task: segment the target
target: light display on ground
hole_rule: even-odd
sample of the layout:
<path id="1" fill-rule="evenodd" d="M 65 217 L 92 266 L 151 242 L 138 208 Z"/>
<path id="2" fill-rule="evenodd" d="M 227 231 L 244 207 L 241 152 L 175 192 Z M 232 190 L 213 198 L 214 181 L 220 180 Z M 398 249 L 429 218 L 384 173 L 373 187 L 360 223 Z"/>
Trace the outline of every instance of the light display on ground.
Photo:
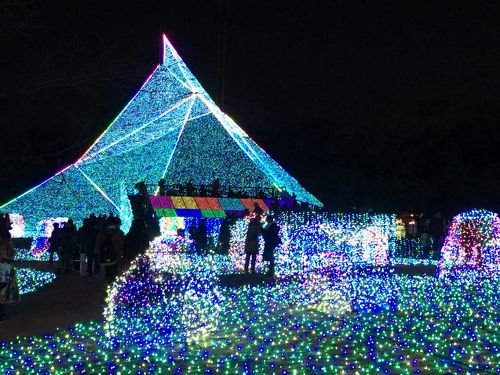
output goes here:
<path id="1" fill-rule="evenodd" d="M 439 259 L 438 251 L 434 249 L 434 239 L 429 236 L 419 236 L 421 237 L 409 238 L 396 238 L 390 255 L 391 261 L 399 258 L 408 259 L 414 259 L 416 260 L 421 259 L 422 261 L 431 259 L 435 260 Z"/>
<path id="2" fill-rule="evenodd" d="M 26 268 L 16 268 L 16 272 L 19 289 L 21 295 L 30 293 L 35 291 L 41 287 L 53 281 L 56 277 L 54 273 L 50 272 L 42 271 Z"/>
<path id="3" fill-rule="evenodd" d="M 500 283 L 498 279 L 473 279 L 463 278 L 449 280 L 432 277 L 413 277 L 390 275 L 398 287 L 398 312 L 382 311 L 376 314 L 361 314 L 348 312 L 340 316 L 331 313 L 320 305 L 303 304 L 291 305 L 295 289 L 258 286 L 236 288 L 226 301 L 234 313 L 227 316 L 219 315 L 218 329 L 189 342 L 174 342 L 158 347 L 148 345 L 141 341 L 125 345 L 108 338 L 103 323 L 78 324 L 73 328 L 41 336 L 0 343 L 0 369 L 5 373 L 26 372 L 53 373 L 58 372 L 119 373 L 218 373 L 347 373 L 371 374 L 376 373 L 494 373 L 500 371 L 500 322 L 498 298 Z M 344 299 L 337 299 L 341 307 Z M 336 298 L 333 294 L 326 298 Z"/>
<path id="4" fill-rule="evenodd" d="M 233 226 L 229 255 L 195 255 L 191 249 L 191 241 L 178 236 L 168 235 L 153 242 L 147 253 L 139 257 L 109 291 L 108 306 L 105 311 L 107 335 L 122 343 L 141 343 L 148 346 L 197 342 L 220 332 L 223 326 L 239 324 L 239 316 L 232 317 L 237 323 L 225 321 L 234 314 L 234 299 L 246 298 L 249 305 L 256 305 L 255 293 L 270 306 L 278 306 L 280 301 L 288 301 L 285 307 L 313 308 L 319 311 L 335 311 L 336 315 L 350 312 L 353 308 L 358 311 L 372 312 L 396 308 L 398 288 L 388 276 L 394 273 L 392 267 L 380 267 L 387 264 L 387 234 L 382 241 L 365 235 L 364 229 L 381 235 L 392 220 L 390 215 L 382 220 L 379 216 L 339 215 L 328 218 L 330 224 L 344 222 L 343 231 L 334 238 L 318 224 L 319 220 L 326 220 L 328 216 L 308 213 L 307 217 L 301 214 L 286 214 L 279 218 L 285 219 L 280 232 L 286 244 L 277 250 L 278 267 L 276 284 L 240 288 L 237 295 L 229 288 L 221 286 L 219 282 L 220 275 L 243 271 L 245 235 L 249 220 L 238 220 Z M 375 255 L 360 259 L 359 248 L 365 253 L 379 254 L 382 243 L 385 263 Z M 217 220 L 212 219 L 213 223 L 206 225 L 212 233 Z M 371 280 L 370 286 L 364 283 L 367 279 Z M 346 238 L 340 242 L 340 235 Z"/>
<path id="5" fill-rule="evenodd" d="M 308 192 L 261 148 L 228 116 L 219 109 L 186 66 L 168 40 L 164 36 L 164 59 L 118 116 L 81 158 L 46 181 L 0 207 L 2 211 L 23 215 L 26 222 L 25 235 L 32 236 L 37 223 L 51 217 L 71 217 L 77 225 L 92 213 L 99 214 L 112 212 L 120 217 L 125 225 L 130 222 L 131 214 L 125 190 L 140 180 L 154 185 L 163 177 L 171 184 L 186 184 L 189 180 L 195 185 L 209 185 L 218 177 L 222 186 L 240 187 L 249 192 L 257 187 L 264 189 L 285 189 L 290 194 L 294 194 L 299 201 L 307 202 L 315 206 L 322 206 L 321 202 Z"/>
<path id="6" fill-rule="evenodd" d="M 475 271 L 488 273 L 500 271 L 500 219 L 497 214 L 489 211 L 475 209 L 455 216 L 450 227 L 441 252 L 441 258 L 439 266 L 439 271 L 441 275 L 449 273 Z"/>
<path id="7" fill-rule="evenodd" d="M 32 250 L 26 249 L 16 249 L 15 260 L 18 261 L 37 261 L 48 262 L 50 259 L 50 255 L 49 251 L 48 251 L 33 253 Z M 60 259 L 57 253 L 55 252 L 53 256 L 53 261 L 56 262 Z"/>
<path id="8" fill-rule="evenodd" d="M 326 250 L 314 244 L 316 238 L 322 243 L 328 239 L 323 235 L 309 238 L 312 254 L 307 254 L 307 245 L 295 261 L 303 267 L 301 273 L 286 265 L 280 273 L 281 264 L 278 256 L 278 277 L 273 281 L 260 281 L 235 287 L 223 284 L 221 277 L 228 277 L 239 267 L 230 256 L 189 254 L 191 240 L 172 235 L 156 239 L 147 253 L 140 256 L 109 290 L 104 323 L 87 323 L 40 337 L 22 339 L 0 344 L 0 367 L 1 371 L 53 373 L 62 372 L 115 373 L 290 373 L 489 373 L 500 372 L 500 307 L 498 298 L 500 279 L 479 273 L 438 277 L 434 276 L 416 277 L 398 275 L 386 266 L 366 266 L 362 262 L 354 264 L 335 252 L 335 244 Z M 309 228 L 317 224 L 318 217 L 303 214 L 281 223 L 283 235 L 292 228 Z M 374 221 L 368 218 L 363 225 L 370 227 Z M 372 298 L 377 294 L 385 296 L 379 300 Z"/>

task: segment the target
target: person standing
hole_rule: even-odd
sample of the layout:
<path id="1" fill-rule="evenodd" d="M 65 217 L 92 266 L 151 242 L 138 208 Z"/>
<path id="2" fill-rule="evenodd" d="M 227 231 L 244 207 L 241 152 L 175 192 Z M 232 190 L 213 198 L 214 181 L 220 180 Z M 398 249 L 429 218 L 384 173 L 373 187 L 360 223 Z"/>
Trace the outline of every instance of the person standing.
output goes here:
<path id="1" fill-rule="evenodd" d="M 206 218 L 201 218 L 197 228 L 196 239 L 196 245 L 197 253 L 200 254 L 206 254 L 206 253 L 208 246 L 207 222 Z"/>
<path id="2" fill-rule="evenodd" d="M 124 259 L 129 262 L 145 251 L 149 245 L 149 238 L 144 220 L 141 218 L 135 217 L 132 222 L 129 232 L 125 235 L 124 250 Z"/>
<path id="3" fill-rule="evenodd" d="M 221 254 L 227 255 L 229 253 L 230 243 L 231 232 L 230 225 L 230 218 L 227 216 L 222 220 L 218 237 L 218 252 Z"/>
<path id="4" fill-rule="evenodd" d="M 19 301 L 19 291 L 15 271 L 12 264 L 15 252 L 12 241 L 8 232 L 4 227 L 0 231 L 0 322 L 5 321 L 6 317 L 6 305 L 15 302 Z"/>
<path id="5" fill-rule="evenodd" d="M 61 234 L 60 242 L 61 254 L 61 263 L 60 261 L 62 271 L 67 275 L 72 268 L 73 259 L 78 246 L 77 235 L 77 231 L 72 219 L 69 219 L 64 225 Z"/>
<path id="6" fill-rule="evenodd" d="M 254 273 L 256 264 L 256 257 L 259 251 L 259 236 L 261 228 L 260 219 L 260 215 L 255 215 L 250 219 L 246 236 L 245 243 L 245 256 L 246 254 L 244 270 L 247 274 L 249 267 L 249 263 L 251 263 L 251 272 Z"/>
<path id="7" fill-rule="evenodd" d="M 95 243 L 98 232 L 92 219 L 91 218 L 87 218 L 83 220 L 83 225 L 78 232 L 79 236 L 79 240 L 81 255 L 81 270 L 82 276 L 86 275 L 90 277 L 94 272 L 94 253 Z M 86 262 L 84 261 L 86 257 Z"/>
<path id="8" fill-rule="evenodd" d="M 94 256 L 104 268 L 105 274 L 105 279 L 108 284 L 112 283 L 117 274 L 119 266 L 122 264 L 123 256 L 124 234 L 120 228 L 120 222 L 117 220 L 110 220 L 97 236 L 94 251 Z"/>
<path id="9" fill-rule="evenodd" d="M 220 186 L 220 182 L 219 178 L 216 178 L 212 183 L 212 192 L 211 196 L 213 197 L 217 197 L 219 194 Z"/>
<path id="10" fill-rule="evenodd" d="M 49 239 L 49 265 L 53 264 L 54 253 L 57 253 L 59 257 L 61 255 L 59 251 L 59 250 L 61 234 L 61 231 L 59 223 L 54 223 L 53 226 L 53 230 Z"/>
<path id="11" fill-rule="evenodd" d="M 268 215 L 266 218 L 266 225 L 262 229 L 262 233 L 265 243 L 264 247 L 263 260 L 269 262 L 269 269 L 267 273 L 268 276 L 274 276 L 275 272 L 275 259 L 274 252 L 276 248 L 281 242 L 279 235 L 279 228 L 277 224 L 274 219 L 274 215 Z"/>

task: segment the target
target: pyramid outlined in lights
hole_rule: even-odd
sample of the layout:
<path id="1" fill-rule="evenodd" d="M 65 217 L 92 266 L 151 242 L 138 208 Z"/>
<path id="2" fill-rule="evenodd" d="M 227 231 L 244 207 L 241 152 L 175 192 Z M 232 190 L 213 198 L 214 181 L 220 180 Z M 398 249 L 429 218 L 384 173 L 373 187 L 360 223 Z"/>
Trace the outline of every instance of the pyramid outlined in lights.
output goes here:
<path id="1" fill-rule="evenodd" d="M 41 220 L 56 217 L 70 217 L 79 222 L 91 213 L 104 213 L 113 212 L 122 217 L 130 214 L 126 189 L 141 180 L 149 184 L 156 184 L 160 178 L 165 178 L 168 184 L 184 184 L 190 180 L 196 185 L 209 185 L 215 178 L 219 178 L 222 186 L 277 188 L 284 189 L 301 201 L 317 206 L 323 206 L 321 202 L 308 192 L 260 147 L 228 116 L 220 110 L 186 66 L 165 35 L 163 35 L 164 54 L 162 64 L 156 68 L 140 89 L 111 124 L 86 152 L 77 161 L 42 183 L 0 207 L 1 211 L 23 215 L 28 233 Z"/>

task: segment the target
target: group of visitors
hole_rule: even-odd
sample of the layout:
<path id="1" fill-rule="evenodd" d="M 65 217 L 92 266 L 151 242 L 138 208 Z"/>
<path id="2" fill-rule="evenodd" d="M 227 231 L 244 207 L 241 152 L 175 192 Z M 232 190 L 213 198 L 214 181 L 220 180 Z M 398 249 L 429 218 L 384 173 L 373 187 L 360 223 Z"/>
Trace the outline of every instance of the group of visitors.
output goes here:
<path id="1" fill-rule="evenodd" d="M 275 272 L 275 259 L 274 252 L 277 246 L 279 246 L 281 242 L 279 235 L 279 228 L 275 220 L 273 215 L 268 215 L 265 220 L 265 224 L 262 224 L 262 217 L 260 213 L 254 212 L 250 219 L 245 240 L 245 265 L 244 267 L 245 273 L 249 273 L 249 266 L 252 273 L 255 273 L 256 263 L 256 258 L 259 253 L 259 236 L 262 235 L 264 243 L 263 261 L 269 262 L 269 267 L 267 273 L 268 276 L 274 276 Z"/>
<path id="2" fill-rule="evenodd" d="M 67 274 L 73 271 L 79 271 L 81 275 L 91 277 L 99 273 L 103 267 L 106 281 L 111 284 L 119 268 L 132 259 L 147 248 L 149 241 L 147 230 L 143 219 L 135 218 L 126 236 L 120 228 L 121 220 L 116 216 L 95 215 L 93 214 L 83 220 L 83 226 L 77 230 L 71 219 L 64 223 L 54 223 L 54 228 L 49 241 L 49 263 L 53 264 L 53 254 L 57 252 L 59 259 L 56 272 Z M 74 265 L 79 263 L 79 269 Z"/>
<path id="3" fill-rule="evenodd" d="M 213 180 L 210 186 L 202 185 L 195 187 L 191 179 L 184 184 L 179 184 L 171 186 L 167 186 L 166 181 L 163 177 L 158 183 L 158 195 L 179 195 L 196 196 L 200 196 L 204 197 L 207 196 L 216 197 L 220 196 L 221 191 L 220 190 L 221 187 L 220 180 L 217 178 Z"/>
<path id="4" fill-rule="evenodd" d="M 210 197 L 249 198 L 270 199 L 270 209 L 275 213 L 286 211 L 292 211 L 296 212 L 303 211 L 309 211 L 310 207 L 308 203 L 299 201 L 294 194 L 290 194 L 285 190 L 280 191 L 275 189 L 268 190 L 267 195 L 262 188 L 243 188 L 239 190 L 235 190 L 231 187 L 224 188 L 221 184 L 219 178 L 214 179 L 210 185 L 199 185 L 195 186 L 191 179 L 184 184 L 167 185 L 167 181 L 163 178 L 158 181 L 158 194 L 162 196 L 167 195 L 172 195 Z M 136 187 L 139 191 L 139 184 L 145 184 L 143 182 L 136 184 Z M 253 190 L 253 194 L 249 193 L 249 190 Z"/>

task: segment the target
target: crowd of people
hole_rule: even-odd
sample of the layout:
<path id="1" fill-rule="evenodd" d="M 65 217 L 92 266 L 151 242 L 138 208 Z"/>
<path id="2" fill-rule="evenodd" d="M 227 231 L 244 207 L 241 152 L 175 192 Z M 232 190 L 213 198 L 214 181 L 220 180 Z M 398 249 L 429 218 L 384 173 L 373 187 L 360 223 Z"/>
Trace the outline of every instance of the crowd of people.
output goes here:
<path id="1" fill-rule="evenodd" d="M 55 252 L 59 259 L 56 266 L 56 274 L 67 274 L 71 272 L 78 272 L 83 276 L 92 277 L 103 271 L 107 283 L 111 283 L 120 269 L 146 249 L 152 239 L 145 220 L 135 217 L 126 236 L 120 228 L 121 222 L 119 217 L 112 215 L 92 215 L 84 219 L 81 227 L 77 228 L 70 218 L 67 222 L 55 223 L 49 242 L 49 264 L 53 266 Z M 267 263 L 267 275 L 275 276 L 275 249 L 282 243 L 279 234 L 279 227 L 276 222 L 274 214 L 280 211 L 275 207 L 271 207 L 271 213 L 264 218 L 264 212 L 256 202 L 253 211 L 245 210 L 244 215 L 249 221 L 244 244 L 245 261 L 244 266 L 245 273 L 255 273 L 260 235 L 264 241 L 263 261 Z M 0 218 L 0 321 L 5 320 L 5 305 L 19 300 L 19 292 L 14 268 L 12 264 L 15 252 L 10 233 L 11 227 L 9 216 L 2 214 Z M 409 235 L 432 236 L 436 247 L 442 244 L 449 222 L 437 213 L 431 217 L 401 216 Z M 205 254 L 209 246 L 206 217 L 197 221 L 193 221 L 188 229 L 189 237 L 192 241 L 194 254 Z M 231 229 L 239 217 L 234 211 L 225 217 L 221 222 L 216 248 L 218 254 L 229 254 Z"/>
<path id="2" fill-rule="evenodd" d="M 279 235 L 279 228 L 272 213 L 264 218 L 264 211 L 256 202 L 253 210 L 245 210 L 242 217 L 249 220 L 248 228 L 245 237 L 245 244 L 244 248 L 245 256 L 245 272 L 255 272 L 257 255 L 259 254 L 259 239 L 261 235 L 264 241 L 263 261 L 268 262 L 269 264 L 267 275 L 274 276 L 275 270 L 275 261 L 274 252 L 281 242 Z M 207 218 L 202 218 L 198 221 L 193 219 L 188 228 L 188 234 L 192 242 L 191 252 L 200 255 L 206 254 L 210 246 L 209 244 L 207 230 Z M 231 235 L 231 228 L 240 217 L 236 212 L 232 212 L 224 217 L 221 222 L 215 250 L 216 253 L 225 255 L 229 254 Z M 182 228 L 177 234 L 184 236 L 185 234 Z"/>
<path id="3" fill-rule="evenodd" d="M 165 179 L 160 179 L 156 188 L 160 196 L 170 195 L 179 196 L 221 197 L 234 198 L 250 198 L 269 199 L 271 202 L 271 210 L 276 212 L 285 211 L 309 211 L 311 208 L 308 203 L 299 201 L 294 194 L 289 194 L 285 189 L 267 188 L 268 189 L 255 187 L 240 188 L 234 189 L 230 187 L 221 186 L 221 181 L 217 178 L 209 185 L 194 185 L 191 179 L 184 184 L 168 185 Z M 136 189 L 140 191 L 140 187 L 144 182 L 136 183 Z"/>
<path id="4" fill-rule="evenodd" d="M 74 271 L 79 271 L 81 275 L 91 277 L 99 273 L 103 267 L 106 280 L 108 283 L 112 282 L 119 269 L 147 248 L 150 239 L 144 220 L 135 217 L 127 234 L 120 229 L 121 221 L 118 217 L 111 215 L 107 216 L 103 215 L 97 216 L 93 214 L 83 220 L 81 228 L 77 229 L 71 219 L 64 223 L 54 223 L 54 228 L 49 241 L 49 263 L 53 265 L 53 254 L 57 253 L 60 259 L 55 272 L 67 274 Z"/>

